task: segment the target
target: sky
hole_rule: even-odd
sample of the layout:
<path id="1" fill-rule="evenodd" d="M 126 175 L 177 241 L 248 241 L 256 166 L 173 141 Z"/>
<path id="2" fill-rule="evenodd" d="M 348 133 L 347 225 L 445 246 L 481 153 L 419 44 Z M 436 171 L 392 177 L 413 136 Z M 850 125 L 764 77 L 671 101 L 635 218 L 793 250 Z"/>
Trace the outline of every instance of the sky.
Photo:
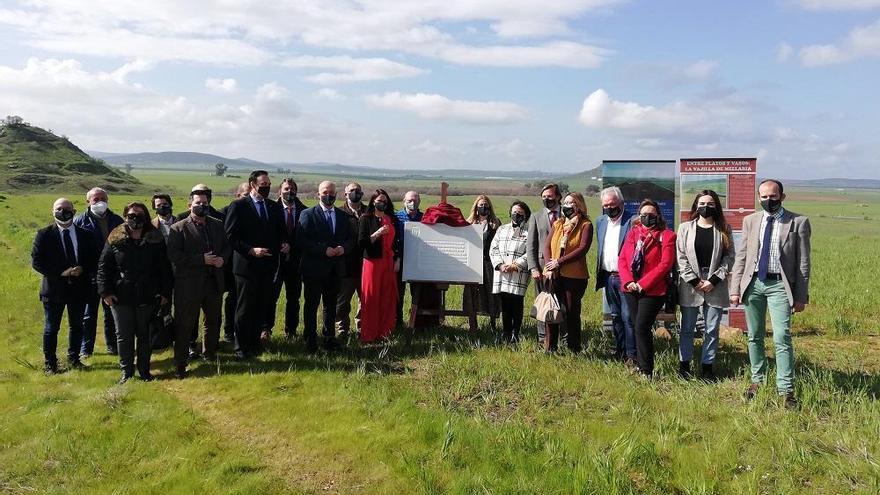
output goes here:
<path id="1" fill-rule="evenodd" d="M 272 162 L 329 162 L 393 168 L 578 171 L 595 168 L 603 160 L 758 157 L 759 175 L 787 178 L 880 178 L 878 127 L 880 123 L 880 0 L 784 0 L 721 2 L 678 0 L 322 0 L 0 0 L 0 111 L 69 137 L 83 149 L 108 152 L 193 151 Z"/>

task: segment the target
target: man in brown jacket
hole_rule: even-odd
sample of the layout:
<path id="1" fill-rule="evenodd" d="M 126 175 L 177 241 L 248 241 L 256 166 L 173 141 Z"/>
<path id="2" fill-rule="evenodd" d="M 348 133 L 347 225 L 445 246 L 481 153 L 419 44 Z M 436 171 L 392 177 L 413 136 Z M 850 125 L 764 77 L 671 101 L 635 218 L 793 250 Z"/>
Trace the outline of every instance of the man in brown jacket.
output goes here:
<path id="1" fill-rule="evenodd" d="M 204 323 L 203 352 L 206 359 L 211 360 L 215 359 L 218 345 L 221 319 L 222 297 L 225 285 L 223 266 L 228 262 L 231 255 L 231 246 L 227 240 L 222 222 L 208 215 L 209 200 L 206 194 L 195 193 L 191 196 L 190 215 L 172 226 L 167 241 L 168 256 L 174 268 L 175 278 L 174 304 L 175 308 L 175 332 L 174 357 L 177 378 L 185 378 L 191 331 L 197 324 L 200 310 L 205 313 Z"/>
<path id="2" fill-rule="evenodd" d="M 745 307 L 748 330 L 748 349 L 751 366 L 751 383 L 745 394 L 747 400 L 753 399 L 766 376 L 767 362 L 764 347 L 766 312 L 770 313 L 775 351 L 777 392 L 784 398 L 786 408 L 796 408 L 798 404 L 794 392 L 794 355 L 790 330 L 792 314 L 803 311 L 809 300 L 811 226 L 807 217 L 786 210 L 781 206 L 785 196 L 782 182 L 769 178 L 759 185 L 759 196 L 763 211 L 749 215 L 744 219 L 741 244 L 737 250 L 730 283 L 730 302 L 735 305 L 741 302 Z"/>

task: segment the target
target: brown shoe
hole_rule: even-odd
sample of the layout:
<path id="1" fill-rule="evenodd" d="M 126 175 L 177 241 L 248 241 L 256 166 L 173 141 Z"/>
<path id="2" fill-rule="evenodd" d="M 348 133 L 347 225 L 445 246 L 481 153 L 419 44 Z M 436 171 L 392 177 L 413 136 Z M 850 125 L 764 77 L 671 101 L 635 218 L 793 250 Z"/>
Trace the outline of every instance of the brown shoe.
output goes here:
<path id="1" fill-rule="evenodd" d="M 799 402 L 795 396 L 793 392 L 789 392 L 784 395 L 784 404 L 785 408 L 791 410 L 795 410 L 799 408 Z"/>
<path id="2" fill-rule="evenodd" d="M 758 389 L 761 386 L 757 383 L 751 383 L 748 388 L 744 394 L 745 401 L 752 401 L 756 397 Z"/>

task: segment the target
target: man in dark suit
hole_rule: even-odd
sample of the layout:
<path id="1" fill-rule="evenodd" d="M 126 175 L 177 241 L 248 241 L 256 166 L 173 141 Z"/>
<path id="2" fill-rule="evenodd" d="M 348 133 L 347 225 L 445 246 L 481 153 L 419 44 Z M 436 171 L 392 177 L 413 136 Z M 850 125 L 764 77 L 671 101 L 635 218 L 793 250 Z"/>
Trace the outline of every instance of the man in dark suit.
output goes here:
<path id="1" fill-rule="evenodd" d="M 615 342 L 615 358 L 635 363 L 636 356 L 635 337 L 632 322 L 625 299 L 622 295 L 618 270 L 618 257 L 631 226 L 632 213 L 625 211 L 623 194 L 618 187 L 610 187 L 603 190 L 600 194 L 602 213 L 595 222 L 597 234 L 597 247 L 596 290 L 604 289 L 604 299 L 612 319 L 612 325 Z"/>
<path id="2" fill-rule="evenodd" d="M 278 268 L 279 258 L 289 252 L 282 209 L 278 203 L 269 199 L 272 184 L 267 171 L 257 170 L 249 175 L 250 194 L 233 202 L 230 206 L 225 222 L 225 229 L 233 250 L 233 272 L 235 277 L 237 294 L 235 353 L 236 359 L 246 359 L 261 352 L 260 332 L 265 324 L 266 315 L 274 296 L 274 281 Z"/>
<path id="3" fill-rule="evenodd" d="M 224 313 L 223 326 L 224 340 L 230 343 L 234 343 L 235 337 L 234 326 L 235 328 L 235 313 L 237 302 L 235 284 L 235 279 L 232 270 L 232 262 L 227 262 L 224 268 L 225 272 L 225 281 L 226 285 L 225 290 L 227 294 L 224 303 Z M 250 193 L 250 184 L 246 181 L 239 185 L 236 191 L 234 201 L 246 196 Z M 232 203 L 221 208 L 220 212 L 224 220 L 227 215 Z"/>
<path id="4" fill-rule="evenodd" d="M 107 192 L 99 187 L 94 187 L 86 194 L 86 201 L 89 206 L 87 210 L 74 218 L 73 224 L 89 232 L 95 239 L 96 259 L 100 256 L 110 232 L 118 226 L 123 223 L 123 219 L 111 210 L 108 205 L 109 197 Z M 96 340 L 97 323 L 99 313 L 103 312 L 105 342 L 108 354 L 117 355 L 117 340 L 115 322 L 109 306 L 105 304 L 97 292 L 97 281 L 93 278 L 92 282 L 95 289 L 90 292 L 83 315 L 83 332 L 80 353 L 83 358 L 89 358 L 93 354 Z"/>
<path id="5" fill-rule="evenodd" d="M 297 198 L 298 184 L 291 178 L 284 178 L 279 193 L 279 201 L 282 207 L 286 232 L 290 246 L 290 252 L 281 258 L 278 275 L 275 284 L 275 293 L 274 302 L 267 316 L 268 322 L 266 326 L 270 329 L 274 327 L 276 309 L 283 285 L 285 289 L 286 298 L 284 332 L 288 339 L 294 338 L 299 324 L 300 300 L 302 289 L 302 283 L 300 271 L 301 254 L 301 248 L 296 239 L 296 231 L 300 216 L 307 206 Z"/>
<path id="6" fill-rule="evenodd" d="M 358 301 L 358 309 L 355 315 L 355 330 L 360 332 L 361 279 L 363 260 L 363 250 L 355 243 L 351 250 L 346 251 L 344 256 L 346 266 L 345 275 L 340 281 L 340 287 L 337 295 L 336 312 L 336 331 L 339 338 L 345 341 L 351 329 L 351 321 L 350 316 L 353 296 L 357 293 Z M 345 200 L 340 210 L 347 214 L 352 238 L 358 239 L 359 218 L 366 212 L 366 205 L 362 202 L 363 192 L 361 185 L 355 181 L 347 185 L 344 192 Z"/>
<path id="7" fill-rule="evenodd" d="M 211 205 L 212 197 L 212 191 L 209 186 L 203 183 L 194 185 L 191 189 L 190 195 L 197 194 L 203 194 L 207 196 L 208 200 L 208 216 L 220 220 L 222 223 L 225 219 L 225 215 L 224 210 L 217 210 Z M 176 216 L 177 221 L 184 220 L 190 216 L 190 211 L 187 209 Z"/>
<path id="8" fill-rule="evenodd" d="M 206 194 L 193 194 L 190 205 L 190 217 L 176 223 L 171 227 L 167 242 L 168 257 L 174 267 L 175 283 L 174 299 L 175 313 L 175 334 L 174 357 L 177 378 L 185 378 L 192 326 L 197 325 L 200 309 L 204 312 L 204 325 L 203 352 L 206 359 L 215 360 L 219 339 L 223 291 L 225 286 L 223 267 L 232 255 L 222 221 L 208 216 L 208 200 Z"/>
<path id="9" fill-rule="evenodd" d="M 318 193 L 319 204 L 302 212 L 297 230 L 296 237 L 302 250 L 301 272 L 305 291 L 304 314 L 304 335 L 308 352 L 317 351 L 317 310 L 319 303 L 323 303 L 323 332 L 325 349 L 334 350 L 337 346 L 335 335 L 335 312 L 340 281 L 346 274 L 345 253 L 353 249 L 354 239 L 351 234 L 350 217 L 340 209 L 333 206 L 336 198 L 335 185 L 328 180 L 319 184 Z"/>
<path id="10" fill-rule="evenodd" d="M 79 357 L 81 349 L 84 307 L 96 290 L 92 284 L 92 279 L 96 276 L 98 255 L 97 242 L 91 233 L 73 224 L 75 210 L 71 202 L 63 197 L 53 203 L 54 224 L 39 230 L 34 240 L 32 251 L 32 267 L 42 275 L 40 298 L 43 303 L 45 316 L 43 336 L 44 368 L 47 375 L 59 372 L 56 353 L 57 339 L 65 306 L 68 312 L 69 332 L 68 361 L 71 368 L 83 367 Z"/>

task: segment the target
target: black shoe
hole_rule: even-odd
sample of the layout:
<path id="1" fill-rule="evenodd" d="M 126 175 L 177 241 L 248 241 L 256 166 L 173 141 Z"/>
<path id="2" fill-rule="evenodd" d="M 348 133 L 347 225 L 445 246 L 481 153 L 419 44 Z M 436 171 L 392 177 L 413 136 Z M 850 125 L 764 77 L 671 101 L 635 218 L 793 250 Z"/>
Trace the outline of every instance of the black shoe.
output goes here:
<path id="1" fill-rule="evenodd" d="M 191 361 L 202 359 L 202 356 L 198 351 L 194 349 L 189 349 L 188 359 Z"/>
<path id="2" fill-rule="evenodd" d="M 708 382 L 713 382 L 717 381 L 717 377 L 714 373 L 713 364 L 702 364 L 701 375 L 701 380 Z"/>
<path id="3" fill-rule="evenodd" d="M 117 348 L 109 347 L 107 349 L 107 353 L 110 355 L 118 355 L 118 350 Z"/>
<path id="4" fill-rule="evenodd" d="M 48 362 L 44 364 L 44 373 L 48 376 L 54 375 L 59 373 L 59 369 L 57 363 Z"/>
<path id="5" fill-rule="evenodd" d="M 80 360 L 90 359 L 92 357 L 92 353 L 82 352 L 80 354 Z"/>
<path id="6" fill-rule="evenodd" d="M 186 378 L 187 374 L 187 371 L 186 366 L 178 366 L 175 371 L 175 377 L 178 379 L 182 379 Z"/>
<path id="7" fill-rule="evenodd" d="M 690 367 L 690 361 L 680 361 L 679 365 L 679 369 L 678 373 L 681 378 L 687 380 L 692 378 L 692 375 Z"/>
<path id="8" fill-rule="evenodd" d="M 134 375 L 123 374 L 118 383 L 121 384 L 123 384 L 130 380 L 133 376 Z"/>
<path id="9" fill-rule="evenodd" d="M 146 374 L 140 374 L 139 377 L 140 380 L 146 382 L 150 382 L 155 380 L 155 378 L 152 374 L 148 373 Z"/>
<path id="10" fill-rule="evenodd" d="M 744 394 L 745 401 L 752 401 L 756 397 L 758 390 L 760 386 L 758 383 L 751 383 L 748 388 Z"/>
<path id="11" fill-rule="evenodd" d="M 241 361 L 248 360 L 249 356 L 246 352 L 242 351 L 236 351 L 234 354 L 234 359 Z"/>
<path id="12" fill-rule="evenodd" d="M 799 402 L 795 396 L 793 392 L 789 392 L 784 395 L 784 405 L 786 409 L 791 410 L 797 410 L 799 407 Z"/>
<path id="13" fill-rule="evenodd" d="M 68 368 L 71 369 L 81 370 L 85 367 L 83 363 L 78 359 L 74 359 L 76 360 L 70 360 L 68 363 Z"/>

